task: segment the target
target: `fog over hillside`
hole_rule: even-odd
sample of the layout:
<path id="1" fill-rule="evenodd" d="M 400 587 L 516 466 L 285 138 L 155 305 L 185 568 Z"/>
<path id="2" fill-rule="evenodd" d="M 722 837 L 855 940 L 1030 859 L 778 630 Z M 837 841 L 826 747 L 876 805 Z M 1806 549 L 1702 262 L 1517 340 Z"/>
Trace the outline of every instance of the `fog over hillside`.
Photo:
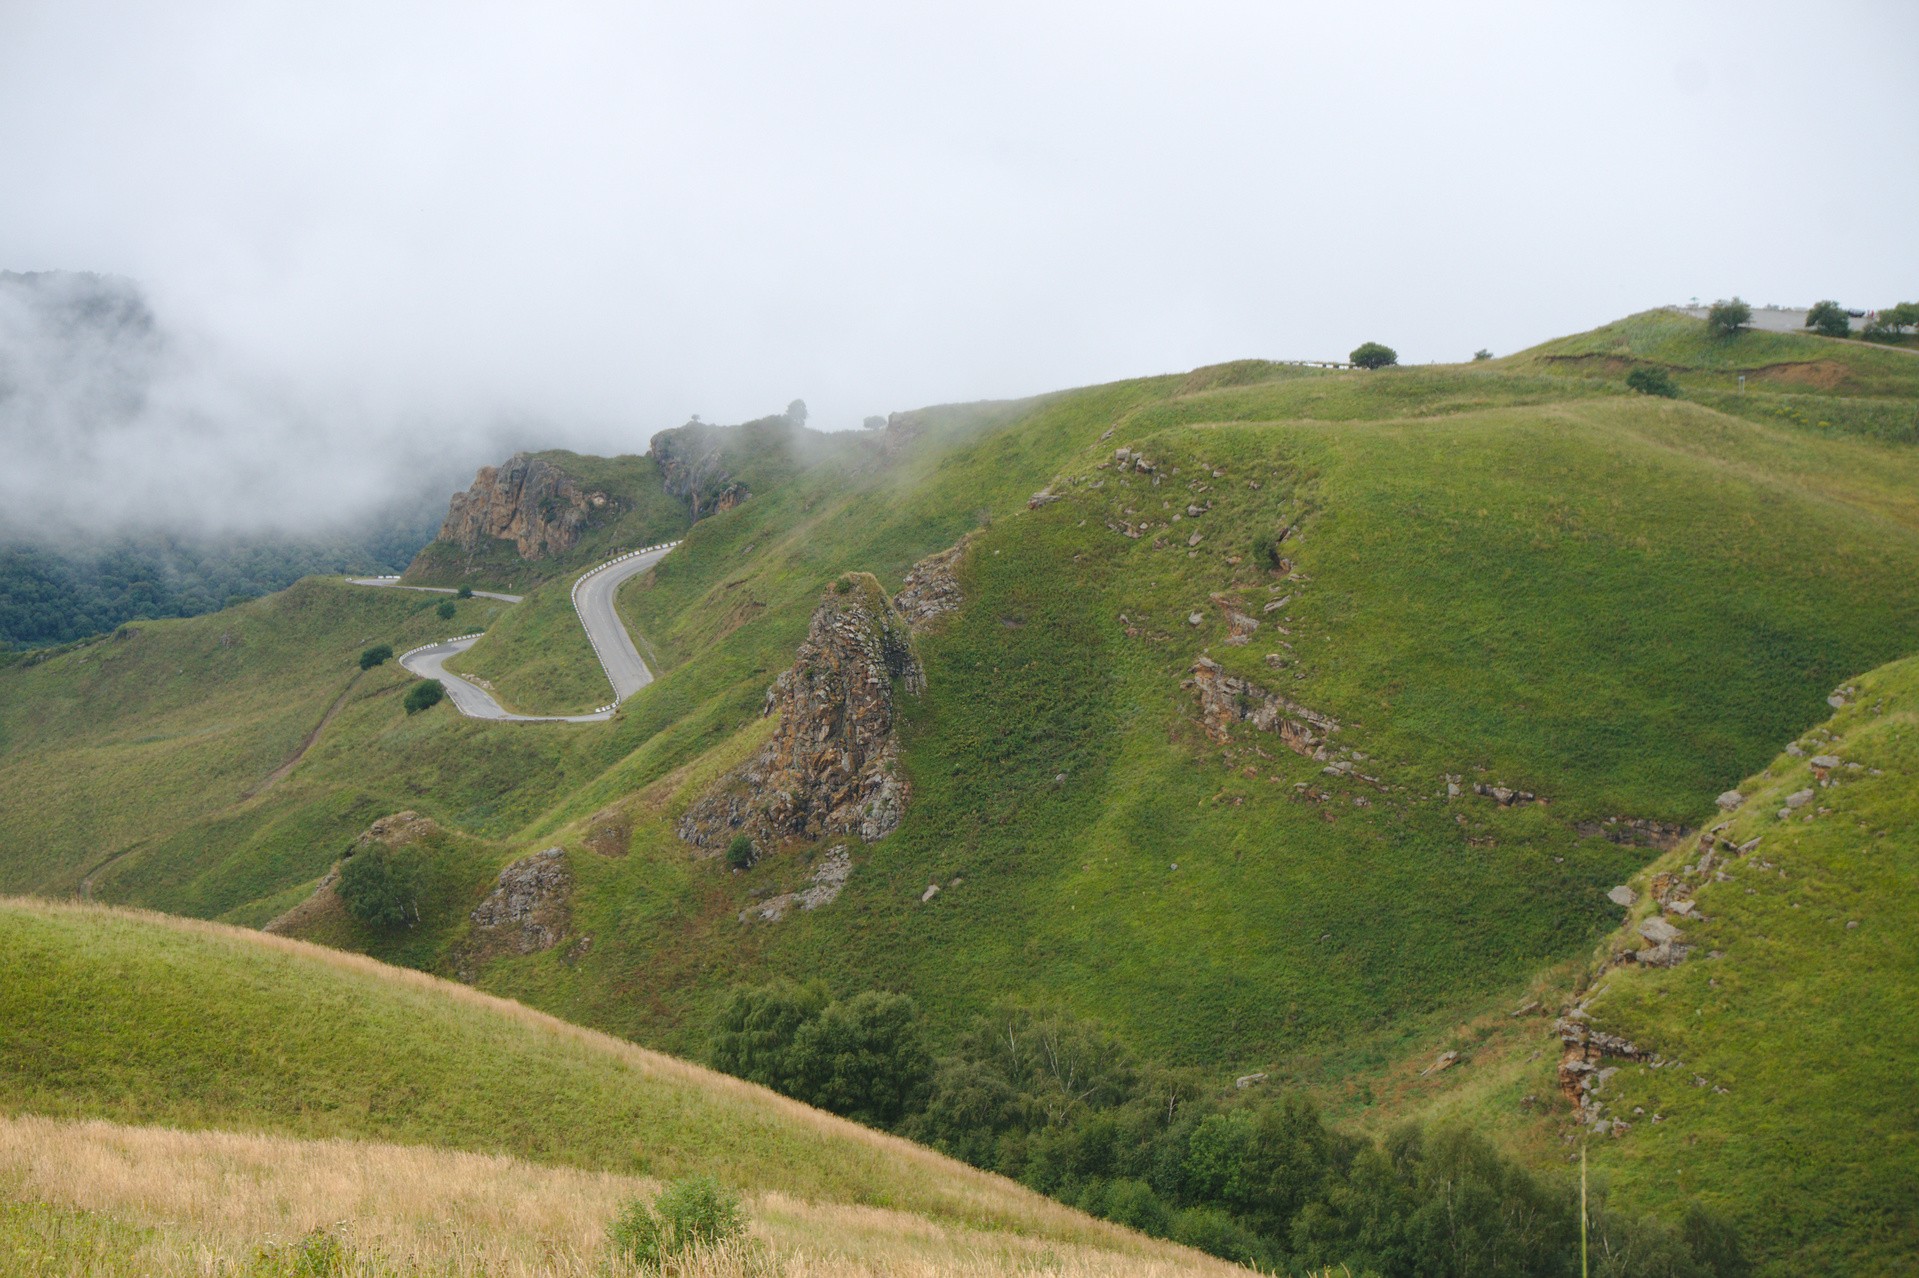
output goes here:
<path id="1" fill-rule="evenodd" d="M 925 12 L 864 4 L 480 7 L 17 0 L 0 8 L 0 270 L 98 272 L 137 282 L 0 289 L 0 354 L 12 383 L 0 435 L 10 454 L 0 495 L 13 524 L 196 521 L 213 527 L 303 524 L 353 512 L 426 474 L 441 486 L 515 446 L 626 452 L 690 415 L 739 422 L 805 397 L 822 429 L 929 403 L 1017 395 L 1248 356 L 1330 358 L 1375 338 L 1415 363 L 1512 349 L 1660 303 L 1741 292 L 1754 301 L 1886 303 L 1919 273 L 1903 212 L 1914 202 L 1919 131 L 1909 112 L 1807 110 L 1823 83 L 1860 102 L 1903 102 L 1914 84 L 1919 15 L 1905 8 L 1747 6 L 1739 18 L 1643 4 L 1592 14 L 1527 7 L 986 5 Z M 108 290 L 91 326 L 41 326 L 70 288 Z"/>

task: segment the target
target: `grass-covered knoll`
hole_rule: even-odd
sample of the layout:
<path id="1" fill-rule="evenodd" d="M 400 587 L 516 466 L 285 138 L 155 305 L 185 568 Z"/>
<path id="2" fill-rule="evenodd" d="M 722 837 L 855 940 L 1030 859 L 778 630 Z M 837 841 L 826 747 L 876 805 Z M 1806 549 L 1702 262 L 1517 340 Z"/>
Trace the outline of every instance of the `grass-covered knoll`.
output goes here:
<path id="1" fill-rule="evenodd" d="M 1674 375 L 1683 393 L 1733 414 L 1827 432 L 1854 433 L 1898 443 L 1919 443 L 1919 362 L 1908 352 L 1861 343 L 1838 342 L 1811 335 L 1747 330 L 1729 335 L 1714 335 L 1703 321 L 1667 309 L 1645 312 L 1591 331 L 1542 344 L 1498 363 L 1560 375 L 1622 381 L 1634 366 L 1657 366 Z"/>
<path id="2" fill-rule="evenodd" d="M 760 1194 L 910 1212 L 940 1222 L 1122 1250 L 1146 1250 L 1147 1244 L 992 1176 L 740 1082 L 467 990 L 360 958 L 224 928 L 88 907 L 42 905 L 11 899 L 0 904 L 0 1104 L 5 1113 L 310 1137 L 351 1137 L 507 1156 L 556 1166 L 654 1177 L 703 1172 Z M 17 1124 L 0 1144 L 16 1145 Z"/>
<path id="3" fill-rule="evenodd" d="M 1895 1273 L 1919 1254 L 1919 1127 L 1906 1096 L 1919 1067 L 1919 758 L 1919 660 L 1905 660 L 1858 679 L 1847 705 L 1738 787 L 1748 797 L 1722 835 L 1758 847 L 1725 863 L 1692 896 L 1703 918 L 1672 917 L 1692 947 L 1690 959 L 1671 969 L 1612 968 L 1594 979 L 1600 991 L 1588 1004 L 1596 1025 L 1669 1062 L 1659 1069 L 1624 1061 L 1602 1091 L 1608 1114 L 1633 1124 L 1626 1136 L 1594 1143 L 1594 1158 L 1624 1198 L 1654 1208 L 1700 1200 L 1733 1217 L 1774 1272 Z M 1648 889 L 1652 877 L 1698 860 L 1690 845 L 1648 869 L 1631 923 L 1659 910 Z M 1788 796 L 1811 790 L 1803 806 L 1788 806 Z M 1625 931 L 1616 944 L 1635 947 Z"/>
<path id="4" fill-rule="evenodd" d="M 605 458 L 556 449 L 531 455 L 574 477 L 583 491 L 602 493 L 609 499 L 605 508 L 591 512 L 577 544 L 563 556 L 528 561 L 521 559 L 512 541 L 496 540 L 472 550 L 438 539 L 423 548 L 404 574 L 410 584 L 441 586 L 468 585 L 517 593 L 627 550 L 671 540 L 682 534 L 693 518 L 687 501 L 665 490 L 659 465 L 651 455 L 627 455 Z"/>

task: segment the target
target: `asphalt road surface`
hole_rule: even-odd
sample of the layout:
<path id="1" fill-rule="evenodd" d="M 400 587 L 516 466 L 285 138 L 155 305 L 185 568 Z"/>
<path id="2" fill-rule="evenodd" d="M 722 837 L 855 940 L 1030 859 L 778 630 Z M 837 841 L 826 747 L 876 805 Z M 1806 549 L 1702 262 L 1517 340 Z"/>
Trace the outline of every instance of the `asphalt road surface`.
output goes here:
<path id="1" fill-rule="evenodd" d="M 611 562 L 581 577 L 573 587 L 573 603 L 613 691 L 612 707 L 581 715 L 526 715 L 509 712 L 484 688 L 444 668 L 447 660 L 471 647 L 480 636 L 464 637 L 414 650 L 400 657 L 402 667 L 418 677 L 440 680 L 457 711 L 469 717 L 512 722 L 596 722 L 611 719 L 618 704 L 652 681 L 653 676 L 618 617 L 614 603 L 620 584 L 658 563 L 673 547 L 667 547 Z M 453 589 L 401 585 L 392 578 L 348 579 L 362 585 L 453 594 Z M 474 595 L 516 604 L 523 597 L 475 590 Z"/>

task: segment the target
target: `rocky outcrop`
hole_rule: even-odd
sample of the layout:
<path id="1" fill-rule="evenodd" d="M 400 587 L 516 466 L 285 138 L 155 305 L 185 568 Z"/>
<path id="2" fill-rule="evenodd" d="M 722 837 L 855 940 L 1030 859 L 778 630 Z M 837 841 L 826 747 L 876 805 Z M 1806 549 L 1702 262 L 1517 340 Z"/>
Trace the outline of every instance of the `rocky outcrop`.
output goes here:
<path id="1" fill-rule="evenodd" d="M 958 610 L 964 600 L 956 575 L 957 566 L 972 535 L 968 535 L 952 547 L 921 560 L 908 572 L 900 592 L 893 597 L 893 605 L 914 632 L 921 631 L 942 615 Z"/>
<path id="2" fill-rule="evenodd" d="M 1322 758 L 1326 738 L 1340 727 L 1336 721 L 1243 678 L 1228 674 L 1217 662 L 1203 656 L 1194 661 L 1190 678 L 1181 685 L 1193 690 L 1199 698 L 1202 724 L 1210 737 L 1219 743 L 1229 742 L 1231 725 L 1245 721 L 1260 731 L 1277 734 L 1286 747 L 1306 757 Z"/>
<path id="3" fill-rule="evenodd" d="M 520 452 L 498 467 L 482 467 L 469 491 L 453 495 L 439 537 L 470 552 L 480 549 L 490 540 L 512 540 L 521 559 L 534 560 L 562 554 L 575 546 L 591 514 L 608 506 L 610 499 L 603 493 L 585 491 L 575 478 L 541 458 Z"/>
<path id="4" fill-rule="evenodd" d="M 845 845 L 839 845 L 828 851 L 808 881 L 808 886 L 799 891 L 779 894 L 741 912 L 739 918 L 742 923 L 753 921 L 778 922 L 791 910 L 811 911 L 831 903 L 840 894 L 851 873 L 850 855 Z"/>
<path id="5" fill-rule="evenodd" d="M 746 485 L 727 473 L 725 451 L 732 432 L 744 429 L 691 422 L 684 426 L 658 433 L 650 441 L 649 452 L 661 469 L 663 486 L 668 493 L 688 500 L 694 520 L 731 510 L 752 496 Z M 756 425 L 765 426 L 785 419 L 770 419 Z"/>
<path id="6" fill-rule="evenodd" d="M 470 980 L 484 961 L 503 954 L 526 955 L 553 948 L 566 934 L 570 924 L 570 899 L 573 877 L 562 848 L 554 847 L 517 860 L 502 870 L 493 889 L 471 913 L 472 930 L 456 964 L 461 979 Z"/>
<path id="7" fill-rule="evenodd" d="M 910 792 L 898 765 L 894 687 L 915 695 L 924 688 L 924 673 L 911 645 L 908 627 L 870 574 L 849 574 L 827 590 L 792 664 L 769 688 L 762 713 L 780 720 L 772 738 L 750 762 L 733 772 L 690 808 L 676 827 L 681 838 L 716 855 L 739 833 L 752 838 L 762 856 L 789 840 L 851 835 L 874 843 L 899 825 Z"/>

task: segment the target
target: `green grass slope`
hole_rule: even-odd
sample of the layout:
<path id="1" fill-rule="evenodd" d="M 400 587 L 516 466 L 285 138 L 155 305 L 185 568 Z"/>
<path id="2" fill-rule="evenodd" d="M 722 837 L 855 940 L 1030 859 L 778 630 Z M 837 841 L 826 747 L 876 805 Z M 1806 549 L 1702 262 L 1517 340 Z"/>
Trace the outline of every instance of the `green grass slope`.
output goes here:
<path id="1" fill-rule="evenodd" d="M 681 550 L 623 590 L 621 604 L 662 676 L 608 725 L 473 724 L 443 708 L 409 719 L 387 700 L 350 701 L 285 780 L 248 807 L 175 813 L 156 802 L 145 847 L 99 884 L 109 898 L 258 923 L 294 902 L 373 816 L 414 808 L 446 828 L 446 900 L 469 899 L 512 857 L 561 844 L 576 872 L 572 930 L 592 945 L 496 960 L 482 985 L 644 1041 L 693 1051 L 708 1009 L 735 983 L 786 975 L 913 992 L 943 1035 L 1001 996 L 1056 1003 L 1108 1021 L 1151 1058 L 1328 1078 L 1386 1063 L 1591 946 L 1617 919 L 1602 893 L 1657 854 L 1580 832 L 1581 823 L 1627 816 L 1696 825 L 1716 794 L 1821 715 L 1836 680 L 1910 652 L 1919 615 L 1919 451 L 1883 438 L 1728 412 L 1700 400 L 1731 355 L 1708 350 L 1679 402 L 1628 395 L 1621 372 L 1549 361 L 1543 350 L 1481 365 L 1330 374 L 1251 361 L 1007 403 L 936 408 L 797 458 L 765 430 L 769 462 L 751 500 L 693 525 Z M 856 853 L 852 881 L 834 906 L 766 927 L 737 921 L 748 902 L 799 882 L 817 848 L 771 858 L 742 876 L 690 857 L 671 829 L 682 807 L 759 739 L 764 687 L 789 661 L 822 589 L 843 570 L 869 570 L 894 587 L 913 562 L 977 529 L 960 571 L 968 606 L 918 642 L 930 687 L 906 706 L 902 745 L 915 796 L 899 832 Z M 1187 678 L 1199 655 L 1340 721 L 1333 761 L 1300 758 L 1242 724 L 1223 745 L 1205 735 Z M 0 702 L 32 704 L 49 678 L 84 679 L 60 660 L 0 674 Z M 1905 395 L 1893 372 L 1866 370 L 1861 387 L 1806 385 L 1836 415 L 1856 399 Z M 466 925 L 449 905 L 444 926 L 404 943 L 408 961 L 440 965 Z M 564 622 L 557 580 L 519 622 L 530 637 Z M 1503 808 L 1470 792 L 1474 782 L 1534 791 L 1548 802 Z M 1290 577 L 1266 567 L 1257 544 L 1289 528 Z M 1147 452 L 1160 478 L 1111 468 L 1116 446 Z M 55 839 L 84 844 L 62 826 L 21 840 L 24 865 Z M 1245 646 L 1231 645 L 1229 609 L 1260 621 Z M 21 889 L 60 890 L 72 880 L 21 870 Z M 214 722 L 183 707 L 174 728 L 182 740 Z M 69 724 L 20 750 L 64 749 Z M 137 712 L 112 727 L 129 740 L 148 731 Z M 1802 365 L 1842 358 L 1809 338 Z M 1061 499 L 1028 511 L 1027 498 L 1050 484 Z M 28 766 L 5 744 L 0 770 Z"/>
<path id="2" fill-rule="evenodd" d="M 1739 786 L 1748 797 L 1721 837 L 1758 846 L 1709 875 L 1693 896 L 1702 919 L 1674 918 L 1694 951 L 1675 968 L 1615 967 L 1595 979 L 1601 991 L 1587 1004 L 1595 1025 L 1669 1061 L 1659 1069 L 1625 1061 L 1601 1091 L 1609 1114 L 1633 1124 L 1624 1136 L 1594 1142 L 1595 1163 L 1633 1203 L 1668 1208 L 1697 1198 L 1728 1214 L 1776 1272 L 1891 1273 L 1919 1257 L 1919 1124 L 1905 1098 L 1919 1064 L 1919 758 L 1919 660 L 1904 660 L 1858 679 L 1849 704 Z M 1650 868 L 1655 873 L 1677 872 L 1699 858 L 1691 845 Z M 1657 910 L 1647 875 L 1633 922 Z M 1788 809 L 1787 796 L 1810 789 L 1813 801 Z M 1842 761 L 1828 772 L 1810 761 L 1829 756 Z"/>
<path id="3" fill-rule="evenodd" d="M 1190 1257 L 1060 1207 L 1001 1179 L 742 1083 L 454 986 L 355 957 L 229 929 L 107 910 L 0 899 L 0 1112 L 317 1137 L 352 1137 L 515 1156 L 558 1166 L 665 1176 L 706 1172 L 736 1186 L 811 1200 L 894 1208 L 933 1218 L 1069 1242 L 1087 1241 Z"/>

